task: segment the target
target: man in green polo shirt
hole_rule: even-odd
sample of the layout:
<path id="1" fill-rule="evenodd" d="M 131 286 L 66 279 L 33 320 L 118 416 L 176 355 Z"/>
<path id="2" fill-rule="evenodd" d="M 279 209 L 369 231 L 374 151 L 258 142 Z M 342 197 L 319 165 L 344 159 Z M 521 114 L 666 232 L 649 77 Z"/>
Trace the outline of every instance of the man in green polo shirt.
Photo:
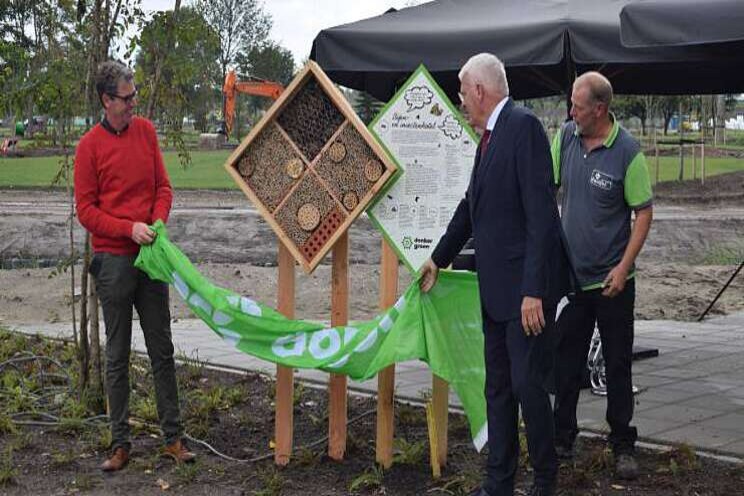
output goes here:
<path id="1" fill-rule="evenodd" d="M 610 427 L 609 442 L 614 453 L 617 475 L 622 478 L 635 479 L 639 470 L 633 454 L 638 430 L 630 425 L 634 406 L 631 371 L 634 330 L 635 273 L 634 264 L 648 234 L 652 218 L 652 192 L 645 158 L 638 143 L 617 121 L 609 109 L 612 98 L 612 86 L 606 78 L 597 72 L 588 72 L 577 78 L 573 86 L 571 116 L 573 120 L 563 125 L 553 142 L 552 151 L 555 181 L 563 190 L 561 218 L 578 287 L 559 317 L 555 369 L 557 393 L 554 408 L 556 447 L 559 457 L 570 458 L 578 431 L 576 413 L 582 376 L 595 324 L 599 330 L 606 367 L 607 393 L 606 419 Z M 631 224 L 631 215 L 634 211 L 636 220 Z"/>

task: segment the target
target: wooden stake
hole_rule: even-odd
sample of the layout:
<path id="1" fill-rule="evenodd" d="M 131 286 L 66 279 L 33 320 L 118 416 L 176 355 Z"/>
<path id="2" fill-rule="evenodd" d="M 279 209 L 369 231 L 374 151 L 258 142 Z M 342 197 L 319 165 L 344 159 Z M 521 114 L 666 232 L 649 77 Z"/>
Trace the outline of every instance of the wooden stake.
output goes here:
<path id="1" fill-rule="evenodd" d="M 386 469 L 393 465 L 394 411 L 395 365 L 393 364 L 378 373 L 377 427 L 376 440 L 376 461 Z M 395 304 L 397 296 L 398 271 L 399 267 L 397 255 L 387 241 L 383 238 L 381 256 L 380 291 L 380 310 L 385 310 Z"/>
<path id="2" fill-rule="evenodd" d="M 697 175 L 697 157 L 696 155 L 697 151 L 697 147 L 694 143 L 692 146 L 692 170 L 693 180 L 696 179 Z"/>
<path id="3" fill-rule="evenodd" d="M 428 432 L 430 443 L 430 463 L 432 470 L 432 477 L 438 480 L 441 476 L 441 465 L 437 454 L 439 450 L 438 443 L 439 438 L 438 427 L 435 417 L 433 402 L 431 401 L 426 403 L 426 411 Z"/>
<path id="4" fill-rule="evenodd" d="M 283 467 L 289 463 L 293 447 L 293 386 L 294 372 L 293 368 L 277 365 L 275 405 L 275 463 Z M 278 261 L 278 310 L 286 317 L 293 318 L 295 310 L 295 262 L 290 252 L 283 243 L 279 242 Z"/>
<path id="5" fill-rule="evenodd" d="M 705 169 L 705 143 L 703 142 L 701 146 L 701 184 L 704 185 L 705 181 L 705 174 L 706 176 Z"/>
<path id="6" fill-rule="evenodd" d="M 347 428 L 347 379 L 345 375 L 331 374 L 329 382 L 329 442 L 328 453 L 330 458 L 338 461 L 343 460 L 346 446 Z M 331 326 L 337 326 L 348 324 L 348 233 L 344 232 L 338 239 L 333 247 L 332 271 Z"/>
<path id="7" fill-rule="evenodd" d="M 449 389 L 448 383 L 444 380 L 437 376 L 433 375 L 432 403 L 434 411 L 434 420 L 436 424 L 436 431 L 438 438 L 436 443 L 437 451 L 437 457 L 440 467 L 446 466 L 447 461 L 448 441 L 447 437 L 448 425 Z"/>
<path id="8" fill-rule="evenodd" d="M 655 184 L 658 184 L 659 181 L 660 169 L 659 151 L 658 142 L 655 146 L 656 171 L 655 176 L 656 176 L 655 180 Z"/>

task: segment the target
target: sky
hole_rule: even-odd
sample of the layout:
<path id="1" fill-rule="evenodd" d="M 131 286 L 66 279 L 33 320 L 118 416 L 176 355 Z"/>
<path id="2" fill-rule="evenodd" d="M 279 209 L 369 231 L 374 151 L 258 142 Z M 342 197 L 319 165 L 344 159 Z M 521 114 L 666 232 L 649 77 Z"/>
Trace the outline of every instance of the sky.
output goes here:
<path id="1" fill-rule="evenodd" d="M 296 65 L 300 65 L 309 55 L 313 40 L 320 30 L 382 14 L 391 7 L 400 8 L 404 6 L 423 2 L 407 0 L 263 0 L 264 10 L 272 16 L 273 24 L 271 38 L 293 53 Z M 173 8 L 174 0 L 143 0 L 143 8 L 148 11 L 155 10 L 169 10 Z M 185 0 L 184 4 L 191 3 Z"/>

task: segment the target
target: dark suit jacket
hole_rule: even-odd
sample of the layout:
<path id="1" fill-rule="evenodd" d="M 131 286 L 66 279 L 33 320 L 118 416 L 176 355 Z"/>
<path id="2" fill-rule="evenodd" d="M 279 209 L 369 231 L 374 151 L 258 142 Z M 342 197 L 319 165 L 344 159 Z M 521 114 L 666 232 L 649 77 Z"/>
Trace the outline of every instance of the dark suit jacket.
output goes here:
<path id="1" fill-rule="evenodd" d="M 521 317 L 522 296 L 542 297 L 544 305 L 553 305 L 569 291 L 569 266 L 564 246 L 552 175 L 552 163 L 548 139 L 540 122 L 528 109 L 516 106 L 510 99 L 502 110 L 492 132 L 484 158 L 477 153 L 468 190 L 455 211 L 446 231 L 432 254 L 432 259 L 438 267 L 447 267 L 472 235 L 474 241 L 476 268 L 478 275 L 482 307 L 494 321 L 505 321 Z"/>

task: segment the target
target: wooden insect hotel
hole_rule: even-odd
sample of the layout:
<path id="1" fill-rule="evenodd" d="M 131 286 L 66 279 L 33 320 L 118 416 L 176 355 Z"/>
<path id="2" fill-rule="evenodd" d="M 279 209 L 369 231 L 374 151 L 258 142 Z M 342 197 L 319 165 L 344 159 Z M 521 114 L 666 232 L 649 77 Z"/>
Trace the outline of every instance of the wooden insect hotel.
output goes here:
<path id="1" fill-rule="evenodd" d="M 315 63 L 310 61 L 230 157 L 225 166 L 229 173 L 275 231 L 282 242 L 307 273 L 311 272 L 355 219 L 369 204 L 397 168 L 369 132 L 340 92 Z"/>

